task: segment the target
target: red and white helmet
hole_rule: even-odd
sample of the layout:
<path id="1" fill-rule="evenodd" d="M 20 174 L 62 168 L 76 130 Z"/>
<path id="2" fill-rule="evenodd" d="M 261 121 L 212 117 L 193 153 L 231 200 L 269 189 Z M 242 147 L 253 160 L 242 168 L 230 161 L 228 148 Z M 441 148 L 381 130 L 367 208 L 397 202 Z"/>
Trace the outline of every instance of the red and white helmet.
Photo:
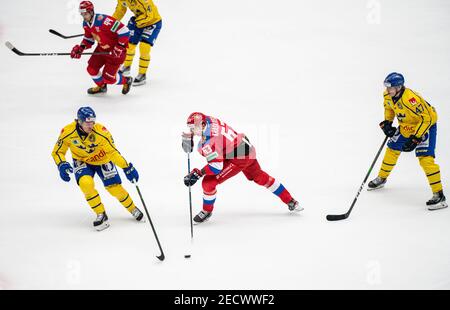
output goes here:
<path id="1" fill-rule="evenodd" d="M 187 125 L 191 131 L 192 132 L 197 135 L 200 135 L 202 131 L 202 125 L 205 121 L 207 116 L 200 112 L 194 112 L 190 114 L 187 120 Z"/>
<path id="2" fill-rule="evenodd" d="M 94 6 L 92 2 L 90 1 L 82 1 L 79 6 L 79 12 L 82 13 L 90 12 L 93 13 L 94 11 Z"/>

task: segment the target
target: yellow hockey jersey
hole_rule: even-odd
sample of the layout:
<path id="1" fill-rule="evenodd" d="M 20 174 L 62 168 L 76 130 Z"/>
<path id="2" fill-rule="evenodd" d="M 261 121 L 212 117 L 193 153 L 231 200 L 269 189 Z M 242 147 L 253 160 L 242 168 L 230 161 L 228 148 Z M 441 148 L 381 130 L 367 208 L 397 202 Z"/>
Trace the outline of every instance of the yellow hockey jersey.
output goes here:
<path id="1" fill-rule="evenodd" d="M 136 24 L 138 28 L 143 28 L 154 24 L 160 21 L 161 17 L 156 6 L 152 0 L 117 0 L 117 5 L 113 17 L 120 21 L 126 13 L 128 8 L 132 11 L 136 19 Z"/>
<path id="2" fill-rule="evenodd" d="M 62 162 L 66 161 L 65 155 L 68 149 L 70 149 L 73 159 L 79 160 L 94 165 L 100 165 L 105 164 L 111 161 L 119 167 L 123 169 L 129 166 L 127 162 L 116 148 L 111 134 L 104 126 L 98 123 L 95 124 L 92 132 L 83 139 L 80 136 L 77 130 L 77 120 L 64 127 L 61 132 L 52 152 L 52 156 L 56 164 L 58 165 Z"/>
<path id="3" fill-rule="evenodd" d="M 417 93 L 406 87 L 400 99 L 395 103 L 390 95 L 385 90 L 384 94 L 384 98 L 385 120 L 393 121 L 396 116 L 399 123 L 400 133 L 407 138 L 413 135 L 419 138 L 423 136 L 429 129 L 433 125 L 437 122 L 437 114 L 434 107 L 433 107 Z"/>

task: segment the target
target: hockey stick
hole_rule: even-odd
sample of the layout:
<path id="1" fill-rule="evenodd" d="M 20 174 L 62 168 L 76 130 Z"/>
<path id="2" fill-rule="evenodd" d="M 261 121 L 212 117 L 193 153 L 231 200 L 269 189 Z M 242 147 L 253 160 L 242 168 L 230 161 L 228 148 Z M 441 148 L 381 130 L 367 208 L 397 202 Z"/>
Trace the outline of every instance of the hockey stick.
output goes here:
<path id="1" fill-rule="evenodd" d="M 189 197 L 190 215 L 190 220 L 191 238 L 191 244 L 193 241 L 193 231 L 192 214 L 192 200 L 191 189 L 191 185 L 189 185 Z M 190 172 L 190 153 L 186 153 L 188 154 L 188 175 Z M 189 254 L 185 255 L 185 258 L 190 258 L 191 256 L 192 255 Z"/>
<path id="2" fill-rule="evenodd" d="M 156 257 L 161 261 L 165 260 L 165 256 L 162 248 L 158 237 L 156 231 L 152 222 L 148 211 L 146 206 L 139 188 L 136 182 L 134 181 L 132 182 L 135 184 L 137 191 L 139 195 L 145 211 L 150 224 L 157 242 L 159 248 L 161 252 L 162 253 L 158 256 Z"/>
<path id="3" fill-rule="evenodd" d="M 328 221 L 336 221 L 346 219 L 348 218 L 363 188 L 377 160 L 389 137 L 387 136 L 386 136 L 376 155 L 376 156 L 371 165 L 365 177 L 363 182 L 360 187 L 353 201 L 349 210 L 345 214 L 333 215 L 327 215 L 327 217 L 326 217 Z"/>
<path id="4" fill-rule="evenodd" d="M 66 36 L 52 29 L 49 29 L 49 32 L 55 35 L 64 39 L 68 39 L 77 37 L 81 37 L 85 34 L 81 34 Z"/>
<path id="5" fill-rule="evenodd" d="M 70 53 L 65 52 L 63 53 L 25 53 L 19 50 L 15 47 L 8 41 L 4 43 L 11 51 L 20 56 L 67 56 L 72 54 Z M 110 53 L 108 52 L 90 52 L 86 53 L 82 53 L 81 55 L 107 55 Z"/>

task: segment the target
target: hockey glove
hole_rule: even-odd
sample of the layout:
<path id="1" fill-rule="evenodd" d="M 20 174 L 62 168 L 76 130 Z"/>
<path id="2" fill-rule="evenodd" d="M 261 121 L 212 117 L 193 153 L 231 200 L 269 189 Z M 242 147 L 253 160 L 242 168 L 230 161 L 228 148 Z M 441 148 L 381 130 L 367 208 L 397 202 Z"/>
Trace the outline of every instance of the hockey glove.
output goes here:
<path id="1" fill-rule="evenodd" d="M 133 183 L 137 182 L 139 178 L 139 175 L 137 171 L 134 166 L 130 163 L 128 167 L 124 168 L 123 170 L 128 180 Z"/>
<path id="2" fill-rule="evenodd" d="M 189 187 L 190 186 L 192 186 L 203 176 L 202 171 L 196 168 L 189 173 L 189 174 L 184 177 L 184 184 Z"/>
<path id="3" fill-rule="evenodd" d="M 75 46 L 74 46 L 71 52 L 71 58 L 80 59 L 82 54 L 85 49 L 85 46 L 83 45 L 77 45 Z"/>
<path id="4" fill-rule="evenodd" d="M 406 152 L 410 152 L 413 151 L 422 140 L 421 138 L 418 138 L 414 136 L 412 136 L 408 138 L 408 139 L 404 144 L 402 148 L 402 151 Z"/>
<path id="5" fill-rule="evenodd" d="M 397 130 L 395 126 L 394 128 L 392 125 L 392 122 L 388 120 L 385 120 L 379 124 L 380 128 L 382 129 L 386 136 L 391 137 L 393 137 L 395 134 Z"/>
<path id="6" fill-rule="evenodd" d="M 112 59 L 113 62 L 117 64 L 121 64 L 124 60 L 126 56 L 126 48 L 123 46 L 119 44 L 115 46 L 114 47 L 111 53 Z"/>
<path id="7" fill-rule="evenodd" d="M 59 171 L 61 179 L 66 182 L 70 182 L 70 178 L 69 173 L 73 173 L 73 169 L 69 163 L 67 162 L 61 162 L 58 166 Z"/>
<path id="8" fill-rule="evenodd" d="M 194 143 L 193 142 L 193 137 L 191 133 L 184 133 L 183 131 L 182 136 L 182 147 L 185 153 L 191 153 L 193 150 Z"/>

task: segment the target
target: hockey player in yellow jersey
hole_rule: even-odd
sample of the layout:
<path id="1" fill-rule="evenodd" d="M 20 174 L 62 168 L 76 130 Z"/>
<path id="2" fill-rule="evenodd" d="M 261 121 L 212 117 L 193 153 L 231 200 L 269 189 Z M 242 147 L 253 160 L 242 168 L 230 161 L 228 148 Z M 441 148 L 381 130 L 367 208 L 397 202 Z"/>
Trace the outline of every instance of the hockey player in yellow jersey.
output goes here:
<path id="1" fill-rule="evenodd" d="M 385 184 L 389 175 L 394 168 L 401 152 L 410 152 L 414 150 L 421 166 L 427 178 L 434 196 L 426 203 L 429 210 L 436 210 L 448 207 L 443 191 L 440 169 L 439 165 L 435 163 L 435 152 L 437 132 L 437 114 L 435 109 L 424 99 L 418 94 L 412 90 L 404 86 L 404 76 L 395 72 L 388 75 L 384 82 L 386 89 L 384 93 L 384 98 L 385 120 L 379 124 L 385 134 L 390 138 L 378 177 L 369 183 L 369 190 L 382 188 Z M 392 126 L 395 116 L 399 124 L 398 129 Z"/>
<path id="2" fill-rule="evenodd" d="M 128 26 L 130 33 L 130 38 L 125 61 L 123 65 L 122 71 L 124 75 L 129 75 L 135 53 L 136 47 L 139 43 L 140 56 L 139 61 L 139 73 L 134 80 L 133 85 L 137 86 L 145 84 L 146 80 L 146 75 L 150 62 L 150 52 L 158 36 L 162 26 L 162 20 L 157 8 L 152 0 L 117 0 L 117 5 L 113 17 L 121 21 L 129 8 L 133 12 L 134 16 L 129 19 Z"/>
<path id="3" fill-rule="evenodd" d="M 82 107 L 78 111 L 76 120 L 63 128 L 56 144 L 53 149 L 52 156 L 59 170 L 60 176 L 64 181 L 69 182 L 70 178 L 69 173 L 74 173 L 78 185 L 85 196 L 87 202 L 95 213 L 98 215 L 94 223 L 94 228 L 99 231 L 109 227 L 108 217 L 98 192 L 95 188 L 93 177 L 96 173 L 99 176 L 108 192 L 118 200 L 131 214 L 138 221 L 143 221 L 144 215 L 136 206 L 128 193 L 121 184 L 121 180 L 116 166 L 122 168 L 128 180 L 132 182 L 137 182 L 139 178 L 138 172 L 131 163 L 128 163 L 116 148 L 112 137 L 109 131 L 102 125 L 96 122 L 96 115 L 92 108 L 88 107 Z M 68 149 L 70 149 L 73 161 L 74 167 L 71 166 L 66 159 L 65 155 Z"/>

